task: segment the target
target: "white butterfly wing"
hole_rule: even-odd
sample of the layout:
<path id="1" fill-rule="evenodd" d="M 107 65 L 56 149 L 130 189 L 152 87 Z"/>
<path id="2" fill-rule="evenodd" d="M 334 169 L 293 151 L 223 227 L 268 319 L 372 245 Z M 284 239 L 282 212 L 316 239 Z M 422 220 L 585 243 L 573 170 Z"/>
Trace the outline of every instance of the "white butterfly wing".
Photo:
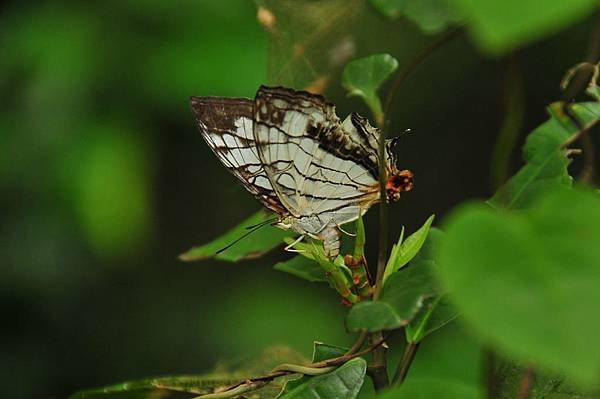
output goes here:
<path id="1" fill-rule="evenodd" d="M 245 188 L 268 208 L 282 215 L 287 214 L 286 208 L 282 206 L 268 178 L 260 160 L 254 139 L 253 130 L 253 101 L 244 98 L 206 97 L 191 97 L 191 106 L 199 129 L 203 137 L 213 152 L 228 170 L 241 181 Z"/>
<path id="2" fill-rule="evenodd" d="M 254 113 L 254 137 L 259 157 L 272 186 L 281 202 L 309 233 L 319 235 L 323 230 L 355 220 L 379 199 L 377 137 L 363 130 L 358 124 L 358 115 L 351 115 L 342 123 L 336 115 L 334 106 L 318 95 L 282 88 L 261 87 L 256 95 Z"/>

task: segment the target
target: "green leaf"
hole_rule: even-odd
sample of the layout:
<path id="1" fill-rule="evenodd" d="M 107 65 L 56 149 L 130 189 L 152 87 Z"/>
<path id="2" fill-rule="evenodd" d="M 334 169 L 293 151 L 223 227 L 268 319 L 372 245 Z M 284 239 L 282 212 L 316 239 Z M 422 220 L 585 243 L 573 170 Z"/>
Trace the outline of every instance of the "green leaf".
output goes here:
<path id="1" fill-rule="evenodd" d="M 493 1 L 469 0 L 448 0 L 449 5 L 456 9 L 469 23 L 471 34 L 481 49 L 489 53 L 497 54 L 509 51 L 511 49 L 542 38 L 558 31 L 581 19 L 595 9 L 598 3 L 594 0 L 549 1 L 542 4 L 537 0 L 515 0 Z"/>
<path id="2" fill-rule="evenodd" d="M 397 271 L 408 263 L 412 259 L 416 256 L 427 238 L 431 225 L 436 215 L 431 215 L 426 221 L 421 228 L 411 235 L 402 243 L 403 232 L 401 235 L 399 241 L 393 248 L 385 270 L 384 277 L 384 283 L 391 274 Z"/>
<path id="3" fill-rule="evenodd" d="M 309 241 L 311 242 L 300 242 L 295 244 L 294 249 L 301 251 L 300 255 L 316 262 L 324 272 L 324 276 L 329 283 L 331 287 L 335 289 L 343 298 L 353 303 L 357 302 L 358 298 L 351 291 L 352 272 L 345 264 L 342 256 L 338 255 L 333 261 L 326 256 L 321 242 Z M 290 245 L 295 240 L 287 238 L 283 240 Z"/>
<path id="4" fill-rule="evenodd" d="M 362 97 L 371 110 L 378 125 L 381 126 L 383 122 L 383 113 L 381 103 L 377 91 L 384 81 L 398 68 L 398 61 L 389 54 L 377 54 L 355 60 L 347 64 L 343 72 L 342 79 L 343 86 L 349 91 L 349 95 Z"/>
<path id="5" fill-rule="evenodd" d="M 562 103 L 554 103 L 548 108 L 552 118 L 534 130 L 528 137 L 523 151 L 526 164 L 521 170 L 499 189 L 495 195 L 489 200 L 489 204 L 495 207 L 518 208 L 527 207 L 541 193 L 549 189 L 560 187 L 571 187 L 572 181 L 567 169 L 569 161 L 562 147 L 566 140 L 577 130 L 576 125 L 562 112 Z M 572 109 L 584 126 L 588 126 L 600 117 L 600 104 L 596 103 L 573 104 Z"/>
<path id="6" fill-rule="evenodd" d="M 334 358 L 344 355 L 348 350 L 348 348 L 332 345 L 327 344 L 319 342 L 314 342 L 313 351 L 312 362 L 315 363 Z M 294 379 L 287 382 L 282 392 L 282 396 L 290 392 L 299 386 L 303 384 L 313 377 L 303 375 L 299 378 Z"/>
<path id="7" fill-rule="evenodd" d="M 126 382 L 105 387 L 87 390 L 71 395 L 68 399 L 142 399 L 169 398 L 178 399 L 184 397 L 194 397 L 215 392 L 216 388 L 222 388 L 244 380 L 250 377 L 267 373 L 277 365 L 283 363 L 305 363 L 306 359 L 300 354 L 287 346 L 275 345 L 267 348 L 252 357 L 251 361 L 235 362 L 234 368 L 226 362 L 221 362 L 218 368 L 219 372 L 201 375 L 188 375 L 153 378 Z M 282 377 L 251 393 L 263 399 L 269 399 L 277 397 L 283 389 L 283 385 L 289 377 Z"/>
<path id="8" fill-rule="evenodd" d="M 175 397 L 179 391 L 197 395 L 201 395 L 214 392 L 215 388 L 226 386 L 237 382 L 237 379 L 231 377 L 214 374 L 216 375 L 192 376 L 173 376 L 135 381 L 126 382 L 105 387 L 87 390 L 76 393 L 70 396 L 69 399 L 101 399 L 105 398 L 126 399 L 150 399 L 158 397 L 164 398 Z"/>
<path id="9" fill-rule="evenodd" d="M 366 236 L 364 224 L 363 220 L 362 215 L 360 215 L 356 222 L 356 235 L 354 245 L 354 255 L 355 259 L 362 259 L 364 256 L 364 248 L 366 241 Z"/>
<path id="10" fill-rule="evenodd" d="M 361 331 L 366 330 L 372 332 L 399 328 L 406 325 L 416 314 L 423 305 L 426 299 L 434 297 L 438 290 L 433 277 L 435 266 L 434 261 L 414 262 L 397 272 L 392 274 L 383 288 L 379 301 L 366 301 L 359 303 L 351 308 L 346 319 L 346 326 L 349 331 Z"/>
<path id="11" fill-rule="evenodd" d="M 271 226 L 266 226 L 262 227 L 223 252 L 217 254 L 216 252 L 226 247 L 249 232 L 247 228 L 273 218 L 273 214 L 261 210 L 250 217 L 217 239 L 207 244 L 193 248 L 178 257 L 184 261 L 193 261 L 212 258 L 233 262 L 260 257 L 276 247 L 281 245 L 283 238 L 293 236 L 294 232 L 282 230 Z"/>
<path id="12" fill-rule="evenodd" d="M 342 356 L 349 350 L 349 348 L 333 345 L 327 344 L 320 342 L 314 342 L 312 362 L 314 363 Z"/>
<path id="13" fill-rule="evenodd" d="M 456 318 L 459 314 L 457 310 L 453 305 L 449 303 L 445 294 L 441 293 L 437 296 L 426 300 L 424 305 L 406 327 L 406 337 L 408 342 L 419 342 L 433 332 L 441 328 Z M 422 248 L 412 261 L 413 264 L 427 263 L 431 263 L 438 267 L 437 262 L 439 251 L 445 236 L 443 232 L 436 228 L 431 228 L 424 244 Z"/>
<path id="14" fill-rule="evenodd" d="M 364 381 L 366 369 L 366 363 L 364 359 L 360 358 L 355 358 L 329 373 L 320 376 L 310 377 L 307 381 L 281 396 L 282 399 L 351 399 L 356 398 Z"/>
<path id="15" fill-rule="evenodd" d="M 507 354 L 569 376 L 576 382 L 589 383 L 596 381 L 600 372 L 600 346 L 596 344 L 600 331 L 600 318 L 596 317 L 596 310 L 600 308 L 600 244 L 600 200 L 594 192 L 562 189 L 538 200 L 525 212 L 495 212 L 481 203 L 468 205 L 453 213 L 447 225 L 446 238 L 441 250 L 441 261 L 444 267 L 440 269 L 444 284 L 451 292 L 453 301 L 473 328 Z"/>
<path id="16" fill-rule="evenodd" d="M 388 391 L 377 397 L 383 399 L 435 399 L 439 398 L 450 399 L 481 399 L 484 397 L 477 386 L 454 380 L 448 379 L 420 378 L 409 378 L 399 387 Z"/>
<path id="17" fill-rule="evenodd" d="M 353 306 L 348 313 L 346 320 L 346 326 L 348 330 L 353 332 L 366 330 L 372 332 L 393 329 L 406 325 L 407 321 L 401 318 L 390 304 L 380 301 L 363 301 Z"/>
<path id="18" fill-rule="evenodd" d="M 327 278 L 325 274 L 325 270 L 315 261 L 303 256 L 298 255 L 286 261 L 277 263 L 273 269 L 289 273 L 297 277 L 313 282 L 328 282 Z"/>
<path id="19" fill-rule="evenodd" d="M 443 327 L 459 316 L 459 312 L 447 299 L 444 294 L 431 300 L 426 301 L 426 303 L 413 319 L 406 327 L 406 336 L 407 342 L 413 343 L 417 343 L 421 341 L 430 334 Z"/>
<path id="20" fill-rule="evenodd" d="M 402 16 L 406 17 L 415 23 L 426 33 L 431 34 L 438 33 L 461 19 L 456 10 L 448 5 L 445 0 L 370 0 L 374 7 L 383 14 L 391 18 L 396 18 Z"/>

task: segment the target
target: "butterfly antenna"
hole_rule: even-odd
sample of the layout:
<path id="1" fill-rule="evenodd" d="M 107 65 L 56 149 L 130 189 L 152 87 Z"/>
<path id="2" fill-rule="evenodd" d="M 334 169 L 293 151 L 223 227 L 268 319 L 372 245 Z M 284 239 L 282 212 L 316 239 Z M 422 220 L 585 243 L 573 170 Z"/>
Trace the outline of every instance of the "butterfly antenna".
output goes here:
<path id="1" fill-rule="evenodd" d="M 216 251 L 215 255 L 217 255 L 232 247 L 232 246 L 236 244 L 251 234 L 270 223 L 277 219 L 278 218 L 272 219 L 271 219 L 260 223 L 253 226 L 248 227 L 248 229 L 252 229 L 223 248 L 217 251 Z"/>
<path id="2" fill-rule="evenodd" d="M 256 227 L 260 227 L 264 225 L 269 224 L 273 222 L 278 220 L 278 218 L 276 216 L 275 218 L 269 219 L 253 225 L 249 226 L 246 227 L 246 230 L 250 230 L 256 228 Z"/>

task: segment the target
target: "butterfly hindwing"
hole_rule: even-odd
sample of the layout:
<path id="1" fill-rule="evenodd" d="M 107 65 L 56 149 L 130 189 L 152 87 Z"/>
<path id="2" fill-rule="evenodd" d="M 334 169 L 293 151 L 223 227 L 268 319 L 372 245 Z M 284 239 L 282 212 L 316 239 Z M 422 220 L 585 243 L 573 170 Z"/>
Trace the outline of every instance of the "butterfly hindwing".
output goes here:
<path id="1" fill-rule="evenodd" d="M 253 133 L 253 101 L 244 98 L 206 97 L 191 97 L 191 107 L 201 134 L 211 149 L 227 169 L 242 182 L 245 188 L 263 203 L 268 208 L 282 215 L 287 213 L 286 209 L 281 204 L 265 172 L 258 154 Z"/>

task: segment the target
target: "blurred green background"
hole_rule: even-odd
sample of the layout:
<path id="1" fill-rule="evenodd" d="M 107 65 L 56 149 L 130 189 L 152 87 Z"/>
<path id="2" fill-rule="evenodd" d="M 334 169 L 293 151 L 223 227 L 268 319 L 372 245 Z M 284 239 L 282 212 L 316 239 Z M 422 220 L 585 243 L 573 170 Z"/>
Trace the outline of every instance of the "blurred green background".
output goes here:
<path id="1" fill-rule="evenodd" d="M 0 381 L 5 398 L 61 398 L 79 389 L 147 376 L 210 371 L 219 360 L 245 358 L 272 344 L 286 344 L 309 356 L 313 339 L 342 345 L 353 341 L 343 328 L 344 309 L 333 291 L 272 270 L 272 265 L 287 256 L 277 251 L 268 257 L 235 265 L 214 261 L 184 265 L 176 256 L 193 245 L 211 240 L 259 208 L 258 204 L 214 158 L 196 130 L 188 106 L 189 95 L 252 96 L 261 83 L 281 83 L 302 88 L 313 80 L 302 73 L 312 70 L 317 78 L 327 69 L 324 88 L 342 116 L 354 111 L 369 115 L 362 102 L 346 97 L 338 76 L 343 64 L 326 59 L 324 46 L 339 37 L 343 59 L 387 51 L 400 61 L 400 69 L 433 39 L 408 20 L 388 20 L 367 4 L 349 6 L 340 14 L 309 9 L 315 1 L 305 1 L 306 15 L 283 1 L 272 9 L 281 29 L 293 29 L 281 36 L 257 22 L 257 4 L 247 0 L 175 2 L 127 0 L 100 2 L 7 2 L 0 11 L 0 256 L 0 307 L 4 320 L 0 333 Z M 489 162 L 504 115 L 508 74 L 518 81 L 512 88 L 523 96 L 525 115 L 509 170 L 517 170 L 523 135 L 545 119 L 544 105 L 559 98 L 558 84 L 565 70 L 585 57 L 592 18 L 555 32 L 544 40 L 499 57 L 482 56 L 466 34 L 439 50 L 403 85 L 392 106 L 392 131 L 413 130 L 400 144 L 400 167 L 414 170 L 417 188 L 391 209 L 393 237 L 404 224 L 412 232 L 433 212 L 440 216 L 465 199 L 490 195 Z M 449 359 L 447 370 L 475 380 L 478 355 L 466 331 L 456 325 L 432 340 L 451 339 L 469 348 L 461 365 L 452 364 L 453 353 L 436 353 L 432 343 L 418 358 L 413 372 L 426 374 L 441 363 L 431 359 Z M 371 212 L 367 218 L 368 237 L 375 237 L 376 219 Z M 330 27 L 321 31 L 305 29 L 308 22 Z M 305 46 L 294 46 L 302 35 L 311 37 Z M 369 255 L 375 255 L 375 239 L 370 240 Z M 303 52 L 300 63 L 288 51 Z M 342 9 L 340 1 L 329 1 L 334 10 Z"/>

